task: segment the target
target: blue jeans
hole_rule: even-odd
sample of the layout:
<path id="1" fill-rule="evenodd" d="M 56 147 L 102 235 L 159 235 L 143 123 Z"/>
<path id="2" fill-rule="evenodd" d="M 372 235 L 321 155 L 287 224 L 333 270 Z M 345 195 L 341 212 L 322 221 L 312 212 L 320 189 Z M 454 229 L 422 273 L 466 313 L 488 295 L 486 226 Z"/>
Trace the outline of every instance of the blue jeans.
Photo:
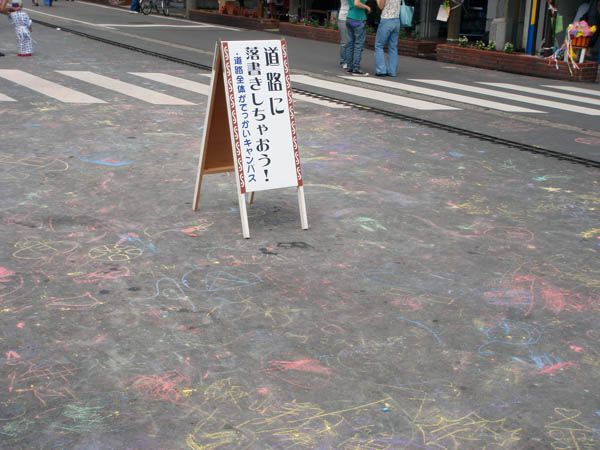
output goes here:
<path id="1" fill-rule="evenodd" d="M 381 19 L 377 30 L 375 46 L 375 58 L 376 74 L 386 74 L 395 77 L 397 74 L 398 58 L 398 42 L 400 27 L 400 19 Z M 388 50 L 388 63 L 386 67 L 384 48 L 387 43 Z"/>
<path id="2" fill-rule="evenodd" d="M 348 70 L 356 71 L 360 70 L 360 65 L 362 52 L 366 36 L 366 21 L 361 21 L 354 27 L 350 25 L 350 21 L 346 21 L 348 36 L 347 58 Z"/>
<path id="3" fill-rule="evenodd" d="M 340 36 L 340 65 L 347 64 L 348 56 L 347 57 L 348 49 L 348 32 L 346 26 L 346 20 L 338 20 L 337 23 Z M 341 0 L 344 1 L 346 0 Z"/>
<path id="4" fill-rule="evenodd" d="M 133 11 L 138 11 L 139 9 L 139 0 L 131 0 L 130 10 Z"/>

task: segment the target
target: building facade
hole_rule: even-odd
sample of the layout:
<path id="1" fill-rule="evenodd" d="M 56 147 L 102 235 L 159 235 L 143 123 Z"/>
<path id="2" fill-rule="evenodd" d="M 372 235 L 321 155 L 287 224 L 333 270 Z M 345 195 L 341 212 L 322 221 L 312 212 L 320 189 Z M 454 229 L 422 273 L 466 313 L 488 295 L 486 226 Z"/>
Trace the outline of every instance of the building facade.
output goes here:
<path id="1" fill-rule="evenodd" d="M 599 25 L 600 6 L 597 0 L 451 0 L 452 14 L 459 15 L 459 23 L 453 33 L 448 32 L 449 24 L 435 20 L 442 0 L 416 0 L 419 8 L 416 26 L 419 36 L 432 39 L 456 39 L 458 34 L 466 36 L 471 40 L 494 41 L 499 49 L 507 42 L 512 43 L 517 49 L 526 51 L 531 54 L 547 54 L 562 45 L 568 25 L 577 20 L 585 19 L 591 24 Z"/>

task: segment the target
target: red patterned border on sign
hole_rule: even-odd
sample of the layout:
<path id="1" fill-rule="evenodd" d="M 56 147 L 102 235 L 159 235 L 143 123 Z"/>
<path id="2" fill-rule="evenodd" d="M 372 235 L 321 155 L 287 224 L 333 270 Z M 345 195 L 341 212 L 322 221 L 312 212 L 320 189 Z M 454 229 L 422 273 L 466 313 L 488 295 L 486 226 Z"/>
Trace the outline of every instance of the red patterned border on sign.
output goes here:
<path id="1" fill-rule="evenodd" d="M 302 173 L 301 169 L 298 145 L 297 142 L 297 138 L 295 120 L 295 116 L 293 104 L 291 82 L 289 67 L 287 47 L 285 40 L 281 40 L 282 56 L 284 71 L 290 118 L 290 122 L 294 155 L 298 185 L 299 186 L 303 185 Z"/>
<path id="2" fill-rule="evenodd" d="M 227 82 L 227 89 L 228 103 L 231 120 L 233 131 L 235 149 L 238 175 L 240 186 L 240 190 L 243 195 L 246 191 L 246 186 L 243 168 L 243 162 L 236 109 L 235 96 L 233 85 L 231 66 L 231 61 L 227 42 L 222 42 L 224 63 Z"/>

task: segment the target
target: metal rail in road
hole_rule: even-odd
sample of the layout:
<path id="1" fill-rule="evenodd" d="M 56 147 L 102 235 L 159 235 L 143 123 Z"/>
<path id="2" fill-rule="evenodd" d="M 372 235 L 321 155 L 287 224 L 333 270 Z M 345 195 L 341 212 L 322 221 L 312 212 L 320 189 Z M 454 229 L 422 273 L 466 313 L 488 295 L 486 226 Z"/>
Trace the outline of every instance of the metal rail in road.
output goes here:
<path id="1" fill-rule="evenodd" d="M 432 128 L 443 130 L 447 132 L 493 143 L 515 149 L 549 157 L 592 168 L 600 168 L 600 161 L 593 160 L 563 153 L 490 135 L 421 118 L 384 109 L 365 105 L 351 101 L 340 100 L 336 98 L 302 89 L 293 88 L 294 92 L 340 104 L 344 104 L 353 108 L 421 125 Z M 162 59 L 208 71 L 212 71 L 212 66 L 195 62 L 153 51 L 140 48 L 135 46 L 104 38 L 60 26 L 62 31 L 133 51 L 145 54 Z M 33 20 L 37 24 L 55 29 L 57 25 L 38 20 Z"/>

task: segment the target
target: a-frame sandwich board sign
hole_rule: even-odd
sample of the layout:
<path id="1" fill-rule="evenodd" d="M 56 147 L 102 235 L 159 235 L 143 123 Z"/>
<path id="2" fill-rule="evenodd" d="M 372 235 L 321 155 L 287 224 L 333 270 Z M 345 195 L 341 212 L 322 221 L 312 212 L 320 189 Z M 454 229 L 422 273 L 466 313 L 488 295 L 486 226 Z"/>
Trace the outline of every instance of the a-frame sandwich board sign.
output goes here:
<path id="1" fill-rule="evenodd" d="M 285 40 L 267 40 L 263 41 L 217 41 L 213 62 L 211 84 L 197 175 L 193 206 L 195 212 L 199 206 L 201 186 L 204 174 L 234 171 L 235 177 L 244 239 L 250 237 L 246 205 L 246 194 L 264 190 L 297 186 L 301 225 L 302 229 L 307 229 L 308 225 L 296 131 L 287 48 Z"/>

